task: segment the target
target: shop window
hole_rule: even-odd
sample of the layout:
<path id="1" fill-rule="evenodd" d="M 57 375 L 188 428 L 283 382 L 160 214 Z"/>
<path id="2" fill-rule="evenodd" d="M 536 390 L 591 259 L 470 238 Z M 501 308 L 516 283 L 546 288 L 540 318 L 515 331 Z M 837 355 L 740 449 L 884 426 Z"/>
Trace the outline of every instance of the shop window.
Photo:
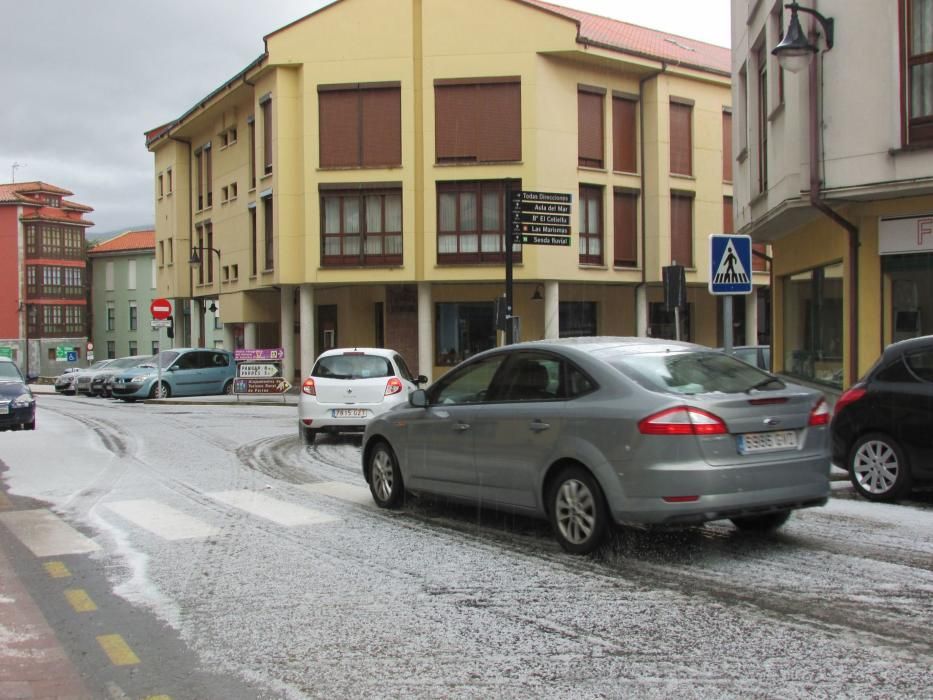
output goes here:
<path id="1" fill-rule="evenodd" d="M 495 308 L 494 302 L 464 302 L 460 303 L 436 303 L 435 326 L 435 364 L 441 366 L 454 365 L 479 352 L 496 346 Z"/>
<path id="2" fill-rule="evenodd" d="M 586 301 L 559 302 L 559 337 L 577 337 L 584 336 L 591 337 L 597 335 L 597 307 L 596 302 Z"/>
<path id="3" fill-rule="evenodd" d="M 783 281 L 784 353 L 784 372 L 806 380 L 818 382 L 841 388 L 843 381 L 843 265 L 839 263 L 786 277 Z"/>
<path id="4" fill-rule="evenodd" d="M 651 337 L 667 339 L 676 339 L 676 315 L 674 310 L 667 310 L 663 302 L 649 302 L 648 335 Z M 680 340 L 687 341 L 692 341 L 692 316 L 693 304 L 689 303 L 680 312 Z"/>

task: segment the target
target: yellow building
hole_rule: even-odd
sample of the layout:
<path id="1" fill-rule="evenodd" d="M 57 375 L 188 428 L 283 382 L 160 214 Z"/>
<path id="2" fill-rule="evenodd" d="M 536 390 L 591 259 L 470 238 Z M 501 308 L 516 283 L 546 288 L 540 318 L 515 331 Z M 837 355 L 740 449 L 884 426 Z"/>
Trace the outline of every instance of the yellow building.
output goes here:
<path id="1" fill-rule="evenodd" d="M 451 364 L 505 339 L 497 329 L 496 300 L 505 293 L 505 238 L 509 225 L 508 195 L 516 190 L 571 194 L 570 245 L 520 244 L 514 252 L 513 310 L 521 340 L 587 334 L 674 335 L 672 316 L 663 306 L 662 268 L 675 260 L 686 267 L 688 306 L 682 315 L 683 337 L 714 346 L 722 336 L 718 301 L 708 293 L 708 235 L 732 226 L 731 173 L 729 50 L 533 0 L 340 0 L 265 37 L 265 53 L 174 121 L 146 134 L 155 163 L 158 291 L 184 308 L 193 298 L 191 318 L 217 299 L 229 347 L 284 347 L 286 377 L 308 373 L 316 353 L 331 346 L 387 346 L 402 351 L 416 371 L 435 378 Z M 759 322 L 757 296 L 735 306 L 740 342 L 756 342 Z M 755 285 L 768 285 L 767 272 L 757 272 Z M 204 335 L 195 327 L 191 343 Z"/>

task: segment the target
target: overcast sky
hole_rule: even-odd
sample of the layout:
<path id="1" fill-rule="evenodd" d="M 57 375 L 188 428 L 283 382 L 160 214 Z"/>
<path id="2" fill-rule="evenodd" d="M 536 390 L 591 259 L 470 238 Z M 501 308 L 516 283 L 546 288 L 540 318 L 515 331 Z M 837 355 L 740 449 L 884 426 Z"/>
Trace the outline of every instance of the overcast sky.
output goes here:
<path id="1" fill-rule="evenodd" d="M 4 98 L 0 114 L 0 182 L 41 180 L 74 191 L 73 200 L 93 207 L 91 234 L 153 224 L 153 156 L 145 149 L 143 133 L 180 115 L 264 52 L 262 36 L 327 4 L 331 0 L 271 0 L 261 3 L 232 0 L 162 0 L 148 4 L 135 0 L 1 0 L 0 51 L 5 55 Z M 559 4 L 723 46 L 730 44 L 729 0 L 557 0 Z"/>

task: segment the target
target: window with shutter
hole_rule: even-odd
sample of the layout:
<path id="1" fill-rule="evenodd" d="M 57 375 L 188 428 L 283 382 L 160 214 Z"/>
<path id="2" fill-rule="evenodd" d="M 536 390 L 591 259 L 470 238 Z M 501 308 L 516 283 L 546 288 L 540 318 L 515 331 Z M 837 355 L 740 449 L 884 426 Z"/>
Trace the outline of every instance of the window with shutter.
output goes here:
<path id="1" fill-rule="evenodd" d="M 637 173 L 637 101 L 627 98 L 613 97 L 613 171 Z"/>
<path id="2" fill-rule="evenodd" d="M 504 162 L 521 160 L 521 86 L 518 78 L 477 80 L 435 80 L 435 137 L 436 159 L 437 163 Z"/>
<path id="3" fill-rule="evenodd" d="M 637 216 L 638 192 L 616 191 L 614 195 L 614 265 L 624 267 L 637 267 Z"/>
<path id="4" fill-rule="evenodd" d="M 676 102 L 670 102 L 670 170 L 671 174 L 692 175 L 692 106 Z"/>
<path id="5" fill-rule="evenodd" d="M 378 85 L 330 86 L 319 86 L 319 115 L 320 167 L 384 167 L 401 165 L 401 99 L 399 86 Z"/>
<path id="6" fill-rule="evenodd" d="M 578 165 L 585 167 L 604 168 L 604 118 L 603 113 L 604 95 L 596 92 L 580 89 L 578 93 Z"/>
<path id="7" fill-rule="evenodd" d="M 689 194 L 679 194 L 671 193 L 671 258 L 672 264 L 677 264 L 689 268 L 694 267 L 693 254 L 693 196 Z"/>

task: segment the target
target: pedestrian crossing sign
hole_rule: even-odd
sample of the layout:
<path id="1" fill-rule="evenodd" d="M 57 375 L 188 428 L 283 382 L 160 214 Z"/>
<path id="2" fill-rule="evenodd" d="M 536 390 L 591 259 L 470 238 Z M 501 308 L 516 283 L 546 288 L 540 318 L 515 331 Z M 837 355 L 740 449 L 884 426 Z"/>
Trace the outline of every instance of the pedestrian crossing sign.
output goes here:
<path id="1" fill-rule="evenodd" d="M 712 234 L 708 237 L 710 241 L 710 259 L 711 263 L 709 287 L 709 292 L 714 295 L 731 295 L 748 294 L 752 292 L 752 245 L 750 235 Z"/>

